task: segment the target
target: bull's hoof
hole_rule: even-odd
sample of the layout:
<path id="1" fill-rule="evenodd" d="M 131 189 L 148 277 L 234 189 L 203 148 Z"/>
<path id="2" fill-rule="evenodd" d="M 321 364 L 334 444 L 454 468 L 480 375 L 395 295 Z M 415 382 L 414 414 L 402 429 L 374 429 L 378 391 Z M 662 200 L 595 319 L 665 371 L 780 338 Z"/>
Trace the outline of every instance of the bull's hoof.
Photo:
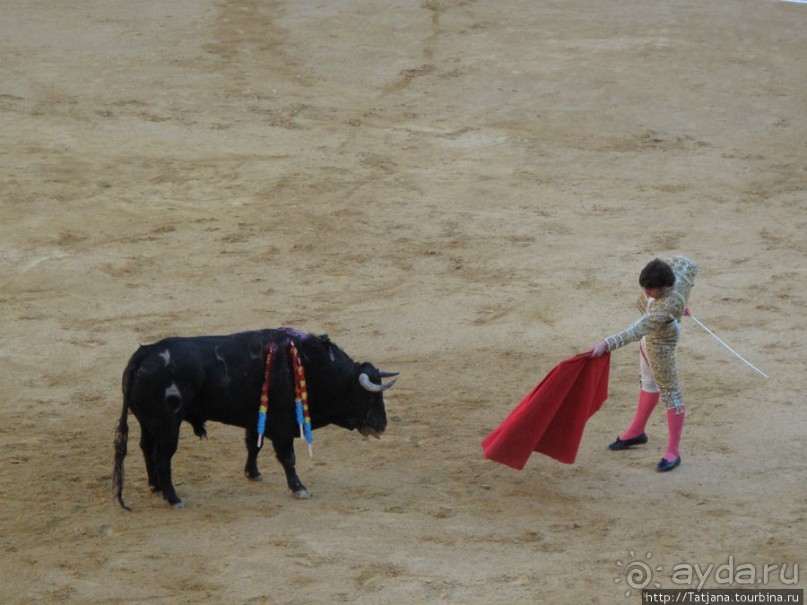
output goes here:
<path id="1" fill-rule="evenodd" d="M 245 473 L 245 476 L 248 480 L 258 482 L 263 482 L 264 478 L 262 474 L 261 473 L 255 474 L 257 475 L 252 475 L 248 473 Z"/>
<path id="2" fill-rule="evenodd" d="M 171 507 L 178 510 L 180 509 L 184 509 L 185 507 L 184 503 L 180 501 L 172 504 L 171 503 Z"/>
<path id="3" fill-rule="evenodd" d="M 293 496 L 297 499 L 309 499 L 311 496 L 309 492 L 305 489 L 304 488 L 302 489 L 293 491 Z"/>

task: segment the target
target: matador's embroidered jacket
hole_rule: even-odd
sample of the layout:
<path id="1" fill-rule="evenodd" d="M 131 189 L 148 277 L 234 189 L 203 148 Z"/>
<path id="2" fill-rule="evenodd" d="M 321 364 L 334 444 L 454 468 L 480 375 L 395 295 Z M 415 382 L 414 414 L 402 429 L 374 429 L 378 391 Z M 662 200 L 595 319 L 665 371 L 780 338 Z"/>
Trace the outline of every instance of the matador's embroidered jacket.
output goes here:
<path id="1" fill-rule="evenodd" d="M 661 393 L 661 397 L 667 409 L 683 406 L 683 399 L 680 391 L 675 360 L 675 348 L 677 344 L 679 331 L 678 323 L 685 310 L 698 268 L 695 262 L 680 256 L 665 261 L 671 266 L 676 277 L 674 285 L 668 288 L 656 299 L 650 299 L 643 293 L 637 301 L 637 307 L 643 316 L 624 331 L 606 338 L 609 352 L 645 337 L 648 360 Z"/>

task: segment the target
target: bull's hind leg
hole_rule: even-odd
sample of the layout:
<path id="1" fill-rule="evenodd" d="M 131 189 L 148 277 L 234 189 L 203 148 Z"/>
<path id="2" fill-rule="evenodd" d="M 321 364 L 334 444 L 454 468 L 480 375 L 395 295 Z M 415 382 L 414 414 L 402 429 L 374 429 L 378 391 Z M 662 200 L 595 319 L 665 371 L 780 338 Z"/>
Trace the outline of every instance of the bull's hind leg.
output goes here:
<path id="1" fill-rule="evenodd" d="M 148 481 L 149 490 L 153 493 L 158 493 L 162 491 L 158 480 L 154 455 L 155 451 L 155 441 L 152 435 L 141 425 L 140 447 L 144 457 Z"/>
<path id="2" fill-rule="evenodd" d="M 165 412 L 160 419 L 151 426 L 151 434 L 150 439 L 152 460 L 155 477 L 155 484 L 162 493 L 164 499 L 175 508 L 180 508 L 184 507 L 175 490 L 172 480 L 171 460 L 177 449 L 179 437 L 179 420 L 169 412 Z"/>
<path id="3" fill-rule="evenodd" d="M 158 480 L 164 499 L 168 501 L 171 506 L 175 508 L 185 508 L 175 490 L 172 480 L 171 459 L 177 448 L 178 440 L 178 433 L 173 439 L 167 438 L 158 439 L 155 445 L 154 453 L 155 459 L 155 464 Z"/>
<path id="4" fill-rule="evenodd" d="M 302 483 L 297 474 L 295 469 L 296 461 L 293 445 L 293 439 L 289 439 L 287 442 L 278 443 L 273 441 L 273 444 L 277 459 L 283 466 L 286 476 L 288 486 L 296 498 L 301 499 L 305 499 L 310 498 L 310 494 Z"/>
<path id="5" fill-rule="evenodd" d="M 258 468 L 257 463 L 257 458 L 261 449 L 258 445 L 258 434 L 256 430 L 247 429 L 245 438 L 248 455 L 244 471 L 247 478 L 254 481 L 263 481 L 263 477 Z"/>
<path id="6" fill-rule="evenodd" d="M 171 426 L 162 427 L 158 435 L 141 424 L 141 431 L 140 446 L 144 457 L 150 492 L 155 494 L 162 493 L 163 497 L 174 507 L 183 508 L 172 483 L 171 459 L 177 449 L 179 435 L 178 430 Z"/>
<path id="7" fill-rule="evenodd" d="M 177 449 L 180 427 L 184 409 L 190 404 L 192 390 L 188 386 L 175 380 L 172 376 L 175 366 L 169 366 L 171 353 L 167 350 L 153 356 L 149 350 L 140 353 L 139 365 L 128 374 L 127 401 L 129 408 L 137 418 L 141 426 L 141 438 L 140 445 L 145 459 L 150 489 L 154 492 L 161 492 L 165 500 L 175 507 L 183 506 L 172 483 L 171 460 Z M 196 424 L 194 428 L 198 432 Z"/>

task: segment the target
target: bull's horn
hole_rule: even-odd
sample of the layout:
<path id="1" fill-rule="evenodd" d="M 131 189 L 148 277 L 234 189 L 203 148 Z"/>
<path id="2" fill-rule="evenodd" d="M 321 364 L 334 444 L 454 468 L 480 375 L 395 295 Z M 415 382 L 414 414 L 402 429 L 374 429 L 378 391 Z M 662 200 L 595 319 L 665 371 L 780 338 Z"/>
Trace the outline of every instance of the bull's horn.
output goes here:
<path id="1" fill-rule="evenodd" d="M 398 376 L 400 372 L 395 372 L 379 371 L 379 374 L 381 378 L 392 377 Z"/>
<path id="2" fill-rule="evenodd" d="M 366 373 L 361 373 L 359 376 L 359 382 L 364 389 L 371 392 L 379 393 L 391 388 L 397 379 L 385 384 L 376 384 L 371 381 Z"/>

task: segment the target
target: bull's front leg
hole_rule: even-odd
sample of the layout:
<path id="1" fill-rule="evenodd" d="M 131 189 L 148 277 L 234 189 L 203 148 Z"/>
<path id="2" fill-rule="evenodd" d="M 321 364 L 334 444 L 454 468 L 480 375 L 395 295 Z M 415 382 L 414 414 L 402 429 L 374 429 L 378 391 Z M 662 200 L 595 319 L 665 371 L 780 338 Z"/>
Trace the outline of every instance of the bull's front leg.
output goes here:
<path id="1" fill-rule="evenodd" d="M 247 478 L 254 481 L 263 481 L 263 477 L 258 468 L 257 463 L 258 454 L 262 448 L 258 446 L 258 433 L 256 430 L 246 429 L 246 444 L 248 452 L 248 455 L 244 471 Z"/>
<path id="2" fill-rule="evenodd" d="M 310 498 L 310 494 L 300 480 L 295 470 L 296 460 L 293 444 L 293 438 L 287 440 L 279 441 L 273 441 L 273 445 L 277 459 L 283 467 L 285 472 L 288 486 L 295 498 L 302 499 Z"/>

